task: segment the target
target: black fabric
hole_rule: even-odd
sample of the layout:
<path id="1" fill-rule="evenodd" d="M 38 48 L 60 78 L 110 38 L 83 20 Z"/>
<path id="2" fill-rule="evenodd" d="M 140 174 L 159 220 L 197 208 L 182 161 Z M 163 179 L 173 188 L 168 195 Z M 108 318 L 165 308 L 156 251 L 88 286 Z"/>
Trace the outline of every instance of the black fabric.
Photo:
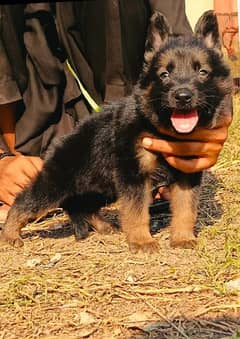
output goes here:
<path id="1" fill-rule="evenodd" d="M 158 10 L 166 14 L 174 28 L 174 34 L 188 34 L 192 32 L 190 25 L 185 14 L 185 5 L 183 0 L 172 0 L 168 1 L 158 0 L 100 0 L 83 1 L 58 2 L 55 9 L 58 25 L 60 39 L 74 68 L 80 76 L 83 83 L 91 95 L 98 103 L 107 102 L 118 99 L 120 96 L 130 94 L 133 86 L 137 79 L 142 66 L 146 32 L 149 18 L 153 10 Z"/>
<path id="2" fill-rule="evenodd" d="M 66 86 L 66 79 L 64 69 L 64 65 L 52 52 L 45 35 L 44 26 L 39 17 L 31 16 L 26 16 L 26 23 L 24 35 L 24 44 L 27 52 L 26 59 L 26 64 L 29 76 L 26 90 L 23 95 L 25 108 L 16 125 L 16 149 L 26 154 L 30 151 L 34 156 L 39 154 L 43 156 L 47 147 L 54 136 L 59 134 L 54 127 L 58 126 L 60 130 L 64 127 L 63 132 L 67 132 L 73 129 L 74 125 L 74 117 L 65 118 L 64 96 L 64 90 Z M 25 14 L 32 13 L 33 15 L 35 6 L 39 15 L 38 4 L 26 5 Z M 50 9 L 46 6 L 41 13 L 45 12 L 50 14 Z M 64 120 L 64 125 L 60 122 Z M 49 138 L 46 137 L 48 134 Z"/>
<path id="3" fill-rule="evenodd" d="M 185 1 L 183 0 L 149 0 L 152 8 L 153 9 L 157 10 L 164 14 L 168 20 L 169 23 L 172 28 L 174 36 L 175 35 L 187 35 L 192 33 L 192 29 L 186 15 L 185 8 Z"/>
<path id="4" fill-rule="evenodd" d="M 152 12 L 149 5 L 149 1 L 140 0 L 134 0 L 130 1 L 126 0 L 120 0 L 119 5 L 121 18 L 122 46 L 124 46 L 123 53 L 124 67 L 124 71 L 129 82 L 128 86 L 131 88 L 132 86 L 137 80 L 142 67 L 145 44 L 146 34 L 149 18 Z"/>
<path id="5" fill-rule="evenodd" d="M 105 46 L 103 30 L 101 26 L 104 19 L 104 9 L 101 2 L 97 1 L 84 1 L 70 2 L 60 2 L 56 3 L 56 15 L 60 40 L 66 51 L 69 60 L 88 92 L 98 103 L 102 103 L 101 91 L 103 90 L 103 83 L 101 77 L 101 71 L 104 67 L 104 46 Z M 91 30 L 91 25 L 94 21 L 94 30 Z"/>
<path id="6" fill-rule="evenodd" d="M 73 77 L 69 75 L 65 65 L 60 58 L 52 49 L 57 47 L 50 44 L 49 37 L 49 26 L 51 26 L 51 32 L 56 38 L 57 31 L 54 32 L 54 21 L 49 4 L 46 3 L 42 4 L 29 4 L 24 7 L 7 6 L 8 20 L 16 31 L 10 35 L 3 32 L 4 41 L 6 45 L 6 50 L 13 56 L 10 40 L 14 35 L 18 42 L 15 47 L 17 58 L 15 63 L 11 62 L 13 74 L 15 69 L 19 69 L 16 76 L 23 100 L 18 104 L 18 110 L 16 128 L 16 150 L 24 154 L 37 155 L 44 156 L 47 149 L 54 137 L 70 132 L 76 124 L 77 119 L 77 115 L 74 107 L 75 103 L 69 104 L 73 99 L 80 98 L 81 94 Z M 17 16 L 26 19 L 17 25 L 13 25 Z M 24 62 L 25 67 L 20 70 L 20 65 Z M 89 112 L 85 108 L 84 113 Z M 17 31 L 22 33 L 17 35 Z M 24 45 L 24 53 L 22 53 L 23 47 Z M 12 60 L 10 56 L 8 60 Z"/>
<path id="7" fill-rule="evenodd" d="M 10 64 L 12 69 L 13 77 L 16 81 L 19 87 L 20 92 L 23 93 L 26 88 L 28 79 L 27 78 L 27 71 L 25 62 L 25 58 L 26 54 L 23 41 L 24 23 L 24 16 L 23 14 L 25 6 L 23 3 L 18 5 L 0 5 L 1 11 L 1 38 L 3 42 L 8 58 Z"/>
<path id="8" fill-rule="evenodd" d="M 148 2 L 143 0 L 113 0 L 103 0 L 101 1 L 94 0 L 88 1 L 60 2 L 56 3 L 56 14 L 60 39 L 68 55 L 69 60 L 74 67 L 91 96 L 100 104 L 105 101 L 116 100 L 119 96 L 129 94 L 142 66 L 142 62 L 145 40 L 146 29 L 150 12 Z M 114 93 L 106 92 L 111 86 Z M 120 53 L 115 53 L 117 49 Z"/>
<path id="9" fill-rule="evenodd" d="M 125 94 L 126 81 L 124 71 L 123 56 L 121 36 L 121 26 L 119 6 L 119 0 L 106 0 L 106 14 L 107 18 L 105 30 L 106 34 L 106 83 L 105 96 L 104 101 L 108 103 L 115 99 L 122 98 Z"/>
<path id="10" fill-rule="evenodd" d="M 16 88 L 17 98 L 23 97 L 18 106 L 16 130 L 16 149 L 24 154 L 44 156 L 53 138 L 71 131 L 79 120 L 90 114 L 91 110 L 82 95 L 72 75 L 67 68 L 63 60 L 67 57 L 85 87 L 94 100 L 98 103 L 115 100 L 124 95 L 130 94 L 132 88 L 138 77 L 142 64 L 146 30 L 151 12 L 155 8 L 167 14 L 168 18 L 180 32 L 186 33 L 190 28 L 184 13 L 180 14 L 179 10 L 184 10 L 184 1 L 180 0 L 171 1 L 154 0 L 83 0 L 52 3 L 35 3 L 24 5 L 1 5 L 1 43 L 12 69 L 12 77 L 17 83 L 19 94 Z M 6 98 L 10 103 L 15 95 L 11 94 L 11 98 Z"/>
<path id="11" fill-rule="evenodd" d="M 18 86 L 17 82 L 12 73 L 12 69 L 2 40 L 0 35 L 0 105 L 10 103 L 8 102 L 13 102 L 21 99 L 21 95 Z"/>

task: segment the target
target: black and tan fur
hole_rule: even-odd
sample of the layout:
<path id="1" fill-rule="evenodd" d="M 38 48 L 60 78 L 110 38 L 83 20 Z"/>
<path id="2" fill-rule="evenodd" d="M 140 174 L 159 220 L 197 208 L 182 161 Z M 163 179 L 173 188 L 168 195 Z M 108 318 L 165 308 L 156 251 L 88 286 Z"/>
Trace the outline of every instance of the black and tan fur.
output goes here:
<path id="1" fill-rule="evenodd" d="M 209 10 L 197 23 L 194 37 L 182 38 L 171 37 L 169 28 L 165 18 L 158 12 L 152 16 L 148 31 L 144 64 L 142 73 L 132 95 L 116 103 L 106 106 L 101 113 L 93 116 L 81 124 L 74 133 L 61 139 L 46 160 L 43 169 L 34 182 L 18 195 L 11 209 L 1 234 L 1 239 L 16 245 L 22 245 L 20 230 L 30 220 L 52 208 L 60 206 L 68 213 L 74 228 L 76 239 L 82 239 L 88 235 L 89 224 L 103 232 L 108 226 L 98 216 L 98 209 L 117 200 L 120 207 L 121 226 L 126 235 L 130 248 L 134 251 L 141 250 L 151 252 L 158 249 L 158 245 L 151 235 L 149 229 L 149 206 L 151 199 L 152 176 L 156 170 L 171 178 L 171 210 L 172 214 L 171 229 L 171 246 L 193 247 L 196 240 L 193 232 L 197 214 L 198 198 L 201 180 L 201 173 L 185 174 L 169 166 L 161 155 L 150 153 L 141 146 L 142 135 L 153 135 L 159 137 L 158 127 L 163 126 L 172 129 L 170 117 L 173 110 L 197 109 L 199 117 L 198 125 L 212 128 L 225 112 L 224 106 L 231 93 L 231 80 L 230 73 L 221 56 L 216 17 Z M 191 97 L 186 102 L 177 100 L 176 93 L 186 88 Z"/>

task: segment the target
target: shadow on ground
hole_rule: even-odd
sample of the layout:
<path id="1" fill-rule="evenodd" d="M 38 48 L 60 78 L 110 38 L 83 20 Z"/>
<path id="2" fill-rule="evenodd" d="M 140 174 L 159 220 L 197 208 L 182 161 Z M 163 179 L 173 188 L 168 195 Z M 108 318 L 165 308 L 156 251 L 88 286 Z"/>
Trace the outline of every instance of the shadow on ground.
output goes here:
<path id="1" fill-rule="evenodd" d="M 204 227 L 213 225 L 217 220 L 221 218 L 222 212 L 222 207 L 216 198 L 216 191 L 220 184 L 214 175 L 207 170 L 204 175 L 199 207 L 198 220 L 196 227 L 196 234 Z M 51 217 L 48 216 L 49 224 L 49 228 L 39 229 L 25 233 L 22 238 L 31 238 L 37 236 L 44 238 L 55 238 L 55 239 L 68 237 L 73 235 L 73 229 L 65 216 L 64 221 L 62 221 L 62 216 L 58 222 L 57 217 L 54 222 L 51 221 Z M 155 205 L 150 207 L 151 221 L 151 233 L 156 233 L 169 225 L 171 216 L 169 208 L 169 203 L 166 201 L 156 201 Z M 113 225 L 113 230 L 119 230 L 119 218 L 117 209 L 112 208 L 110 209 L 103 209 L 101 212 L 101 217 Z M 39 223 L 34 224 L 36 228 L 41 227 L 42 219 Z"/>
<path id="2" fill-rule="evenodd" d="M 161 321 L 141 326 L 130 326 L 129 330 L 134 333 L 127 338 L 129 339 L 145 339 L 149 338 L 154 339 L 172 339 L 176 338 L 203 339 L 208 339 L 239 338 L 240 334 L 240 322 L 239 317 L 235 316 L 226 316 L 228 317 L 208 318 L 202 318 L 190 319 L 178 318 L 173 320 L 165 321 L 166 322 Z"/>

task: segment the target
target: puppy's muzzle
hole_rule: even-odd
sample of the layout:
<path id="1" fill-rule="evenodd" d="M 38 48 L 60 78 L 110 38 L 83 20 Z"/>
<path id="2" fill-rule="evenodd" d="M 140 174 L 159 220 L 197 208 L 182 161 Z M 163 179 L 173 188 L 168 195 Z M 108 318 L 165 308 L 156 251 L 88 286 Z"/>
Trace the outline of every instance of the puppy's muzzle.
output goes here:
<path id="1" fill-rule="evenodd" d="M 179 108 L 184 108 L 182 109 L 189 107 L 192 101 L 193 95 L 192 91 L 187 88 L 180 88 L 175 91 L 174 96 L 176 102 L 176 106 Z"/>

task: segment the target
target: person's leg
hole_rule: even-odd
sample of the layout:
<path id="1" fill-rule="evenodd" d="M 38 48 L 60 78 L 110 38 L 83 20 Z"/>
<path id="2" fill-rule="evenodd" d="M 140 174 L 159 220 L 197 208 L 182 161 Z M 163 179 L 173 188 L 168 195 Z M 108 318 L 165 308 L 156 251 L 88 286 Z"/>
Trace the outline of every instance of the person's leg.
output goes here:
<path id="1" fill-rule="evenodd" d="M 8 59 L 3 41 L 0 35 L 0 154 L 7 152 L 14 153 L 15 139 L 15 113 L 16 101 L 21 99 L 20 93 L 12 72 L 11 66 Z M 5 222 L 9 208 L 9 205 L 5 204 L 2 200 L 1 193 L 0 195 L 0 224 Z M 1 181 L 5 179 L 0 176 L 0 186 L 2 186 Z"/>
<path id="2" fill-rule="evenodd" d="M 172 28 L 175 35 L 185 35 L 192 34 L 192 29 L 186 15 L 185 8 L 185 1 L 183 0 L 170 0 L 166 1 L 160 0 L 149 0 L 152 10 L 157 10 L 161 12 L 161 13 L 165 15 L 169 23 Z"/>

